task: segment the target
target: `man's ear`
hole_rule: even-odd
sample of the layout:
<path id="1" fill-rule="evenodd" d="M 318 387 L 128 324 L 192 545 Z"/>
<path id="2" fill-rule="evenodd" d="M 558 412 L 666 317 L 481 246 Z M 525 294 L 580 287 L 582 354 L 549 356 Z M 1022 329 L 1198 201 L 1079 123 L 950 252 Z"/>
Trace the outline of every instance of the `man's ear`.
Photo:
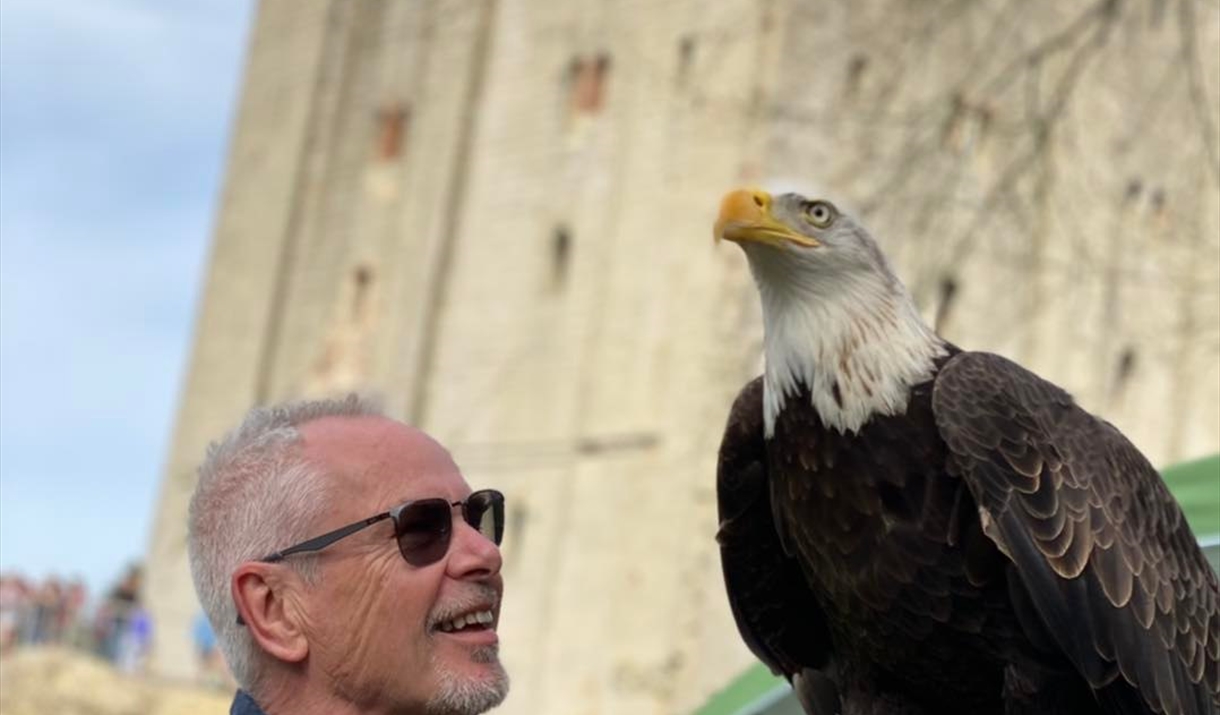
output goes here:
<path id="1" fill-rule="evenodd" d="M 279 660 L 295 663 L 303 660 L 308 654 L 308 642 L 304 631 L 295 591 L 300 588 L 300 580 L 292 570 L 280 565 L 258 562 L 247 562 L 240 565 L 233 573 L 231 581 L 231 594 L 239 615 L 261 649 Z"/>

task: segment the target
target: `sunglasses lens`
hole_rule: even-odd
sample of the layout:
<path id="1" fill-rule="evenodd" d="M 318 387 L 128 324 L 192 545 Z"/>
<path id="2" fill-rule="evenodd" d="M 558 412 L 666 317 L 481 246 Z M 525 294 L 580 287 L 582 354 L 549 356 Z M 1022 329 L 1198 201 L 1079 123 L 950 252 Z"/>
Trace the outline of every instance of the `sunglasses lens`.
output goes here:
<path id="1" fill-rule="evenodd" d="M 468 523 L 496 545 L 500 545 L 502 540 L 504 527 L 504 495 L 497 490 L 482 490 L 471 495 L 466 502 L 465 512 Z"/>
<path id="2" fill-rule="evenodd" d="M 444 499 L 428 499 L 409 504 L 400 514 L 397 520 L 397 538 L 400 550 L 405 560 L 413 566 L 424 566 L 434 563 L 443 557 L 448 550 L 452 526 L 452 515 L 450 506 Z"/>
<path id="3" fill-rule="evenodd" d="M 400 550 L 405 560 L 413 566 L 422 567 L 434 563 L 444 557 L 448 550 L 452 531 L 452 505 L 444 499 L 427 499 L 414 502 L 405 506 L 396 518 L 397 539 Z M 496 490 L 483 490 L 472 494 L 463 504 L 463 513 L 467 522 L 489 540 L 497 545 L 501 543 L 504 527 L 504 495 Z"/>

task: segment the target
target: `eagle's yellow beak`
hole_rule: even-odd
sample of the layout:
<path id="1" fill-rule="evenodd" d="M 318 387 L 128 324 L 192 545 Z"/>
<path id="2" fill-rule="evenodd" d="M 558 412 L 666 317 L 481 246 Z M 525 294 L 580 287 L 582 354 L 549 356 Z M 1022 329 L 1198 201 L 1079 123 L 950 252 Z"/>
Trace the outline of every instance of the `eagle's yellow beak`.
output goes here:
<path id="1" fill-rule="evenodd" d="M 775 246 L 781 246 L 785 241 L 808 247 L 815 247 L 821 244 L 814 239 L 798 233 L 771 216 L 772 197 L 769 193 L 756 189 L 738 189 L 727 194 L 721 202 L 719 215 L 714 227 L 715 240 L 724 239 L 740 243 L 749 241 Z"/>

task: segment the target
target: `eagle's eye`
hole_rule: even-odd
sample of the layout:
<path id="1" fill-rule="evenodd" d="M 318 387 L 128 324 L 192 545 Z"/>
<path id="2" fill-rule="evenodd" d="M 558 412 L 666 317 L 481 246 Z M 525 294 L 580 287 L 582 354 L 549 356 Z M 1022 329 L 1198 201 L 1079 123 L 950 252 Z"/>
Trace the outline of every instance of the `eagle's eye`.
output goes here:
<path id="1" fill-rule="evenodd" d="M 825 228 L 831 224 L 837 213 L 834 207 L 830 203 L 823 201 L 814 201 L 806 204 L 804 208 L 804 216 L 810 223 L 819 228 Z"/>

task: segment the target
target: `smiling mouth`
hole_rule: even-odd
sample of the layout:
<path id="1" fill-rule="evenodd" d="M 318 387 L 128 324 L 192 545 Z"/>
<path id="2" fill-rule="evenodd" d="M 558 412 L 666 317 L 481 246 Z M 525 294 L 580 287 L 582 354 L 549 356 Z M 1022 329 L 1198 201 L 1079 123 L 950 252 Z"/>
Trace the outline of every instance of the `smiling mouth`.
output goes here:
<path id="1" fill-rule="evenodd" d="M 436 630 L 447 633 L 494 630 L 493 625 L 495 619 L 492 611 L 488 609 L 475 611 L 460 615 L 453 619 L 439 623 Z"/>

